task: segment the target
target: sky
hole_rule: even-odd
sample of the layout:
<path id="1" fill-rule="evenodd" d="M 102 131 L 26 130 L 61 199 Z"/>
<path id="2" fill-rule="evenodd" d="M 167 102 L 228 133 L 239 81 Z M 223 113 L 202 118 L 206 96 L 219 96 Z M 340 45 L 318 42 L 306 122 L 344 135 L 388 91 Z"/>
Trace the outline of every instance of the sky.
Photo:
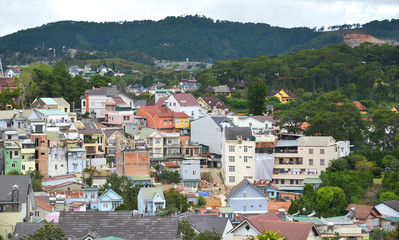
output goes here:
<path id="1" fill-rule="evenodd" d="M 7 35 L 23 29 L 37 27 L 47 23 L 65 20 L 102 22 L 115 21 L 160 20 L 168 16 L 201 15 L 217 20 L 223 20 L 245 22 L 266 23 L 271 25 L 290 28 L 295 27 L 326 27 L 336 25 L 359 23 L 361 24 L 376 20 L 399 18 L 399 0 L 195 0 L 71 0 L 0 0 L 0 36 Z"/>

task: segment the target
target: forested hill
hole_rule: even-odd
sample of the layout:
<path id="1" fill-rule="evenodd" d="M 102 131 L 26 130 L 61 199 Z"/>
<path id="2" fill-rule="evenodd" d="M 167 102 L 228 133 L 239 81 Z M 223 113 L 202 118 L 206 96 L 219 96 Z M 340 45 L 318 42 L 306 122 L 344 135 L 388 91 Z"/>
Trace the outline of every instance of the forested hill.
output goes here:
<path id="1" fill-rule="evenodd" d="M 45 48 L 72 48 L 103 51 L 114 53 L 125 51 L 139 51 L 157 59 L 182 60 L 186 59 L 213 62 L 220 60 L 236 59 L 243 57 L 249 57 L 253 58 L 260 55 L 281 55 L 288 52 L 294 52 L 306 49 L 320 48 L 335 43 L 343 43 L 345 33 L 358 33 L 369 34 L 376 38 L 399 40 L 399 20 L 374 21 L 363 25 L 350 25 L 334 26 L 327 31 L 302 27 L 298 28 L 288 28 L 274 27 L 267 24 L 244 23 L 214 20 L 199 16 L 185 16 L 183 17 L 168 17 L 159 21 L 107 22 L 101 23 L 66 21 L 51 23 L 35 28 L 20 31 L 0 38 L 0 54 L 14 51 L 27 52 L 31 51 L 35 48 L 42 48 L 44 42 Z"/>

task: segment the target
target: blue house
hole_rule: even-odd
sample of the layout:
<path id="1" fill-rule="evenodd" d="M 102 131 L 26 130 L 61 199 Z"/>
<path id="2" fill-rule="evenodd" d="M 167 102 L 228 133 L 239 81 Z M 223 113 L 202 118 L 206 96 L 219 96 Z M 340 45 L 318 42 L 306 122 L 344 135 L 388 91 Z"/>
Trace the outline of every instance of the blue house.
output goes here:
<path id="1" fill-rule="evenodd" d="M 161 187 L 156 187 L 154 188 L 141 188 L 138 194 L 137 200 L 138 202 L 138 213 L 147 216 L 153 216 L 166 207 L 166 202 L 164 196 L 163 191 Z"/>
<path id="2" fill-rule="evenodd" d="M 226 206 L 230 206 L 234 211 L 234 213 L 240 213 L 244 215 L 254 215 L 266 213 L 268 210 L 268 197 L 264 193 L 259 190 L 251 183 L 248 180 L 244 179 L 230 190 L 226 195 Z"/>
<path id="3" fill-rule="evenodd" d="M 112 211 L 121 204 L 123 203 L 123 198 L 116 193 L 111 189 L 107 189 L 99 198 L 98 203 L 98 209 L 101 211 Z"/>
<path id="4" fill-rule="evenodd" d="M 97 186 L 85 188 L 82 189 L 85 197 L 86 205 L 86 211 L 98 210 L 98 187 Z"/>

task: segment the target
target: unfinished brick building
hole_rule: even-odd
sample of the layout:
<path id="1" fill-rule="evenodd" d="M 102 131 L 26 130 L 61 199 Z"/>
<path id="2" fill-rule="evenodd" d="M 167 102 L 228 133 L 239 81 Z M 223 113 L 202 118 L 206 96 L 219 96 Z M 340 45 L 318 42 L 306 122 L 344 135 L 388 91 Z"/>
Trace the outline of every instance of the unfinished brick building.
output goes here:
<path id="1" fill-rule="evenodd" d="M 117 151 L 116 156 L 116 172 L 118 175 L 135 176 L 144 176 L 142 175 L 150 176 L 150 169 L 149 152 L 148 150 L 134 149 L 126 149 L 121 151 Z"/>

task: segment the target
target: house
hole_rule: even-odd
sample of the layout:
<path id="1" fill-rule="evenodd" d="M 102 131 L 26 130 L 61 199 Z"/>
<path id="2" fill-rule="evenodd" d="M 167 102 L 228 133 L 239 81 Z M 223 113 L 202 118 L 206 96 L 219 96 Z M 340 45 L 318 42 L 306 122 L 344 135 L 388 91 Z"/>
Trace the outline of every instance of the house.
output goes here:
<path id="1" fill-rule="evenodd" d="M 397 217 L 381 217 L 380 222 L 381 220 L 381 226 L 384 231 L 388 231 L 387 232 L 396 230 L 399 225 L 398 226 L 399 220 L 399 218 Z"/>
<path id="2" fill-rule="evenodd" d="M 108 189 L 99 197 L 98 202 L 98 209 L 101 211 L 114 211 L 119 205 L 123 203 L 123 198 L 114 191 L 112 189 Z"/>
<path id="3" fill-rule="evenodd" d="M 124 133 L 123 129 L 119 128 L 105 128 L 101 129 L 103 130 L 105 137 L 105 147 L 106 155 L 104 155 L 108 158 L 115 159 L 116 155 L 116 150 L 118 146 L 121 150 L 122 149 L 126 146 L 128 141 Z"/>
<path id="4" fill-rule="evenodd" d="M 31 114 L 35 114 L 31 116 L 30 117 L 30 118 L 35 116 L 36 115 L 38 119 L 45 120 L 46 125 L 44 131 L 47 131 L 58 132 L 62 130 L 66 130 L 70 128 L 73 123 L 69 118 L 69 114 L 64 112 L 58 109 L 37 109 Z"/>
<path id="5" fill-rule="evenodd" d="M 46 218 L 46 216 L 47 216 L 53 212 L 54 212 L 54 206 L 50 204 L 50 196 L 47 196 L 44 195 L 40 196 L 35 196 L 35 201 L 37 208 L 34 212 L 33 222 L 36 222 Z"/>
<path id="6" fill-rule="evenodd" d="M 138 116 L 146 118 L 147 127 L 152 128 L 153 128 L 162 132 L 173 132 L 174 130 L 174 118 L 173 111 L 164 106 L 143 106 L 145 107 L 141 107 L 136 113 L 136 116 Z"/>
<path id="7" fill-rule="evenodd" d="M 78 74 L 79 76 L 81 71 L 82 73 L 82 69 L 78 68 L 80 67 L 76 65 L 72 66 L 70 66 L 69 70 L 69 74 L 73 77 L 77 76 Z"/>
<path id="8" fill-rule="evenodd" d="M 8 130 L 24 129 L 25 130 L 31 129 L 31 125 L 27 122 L 29 117 L 33 112 L 33 110 L 2 110 L 4 111 L 0 111 L 0 130 L 1 128 L 0 134 L 2 139 L 6 139 L 2 133 L 3 131 Z"/>
<path id="9" fill-rule="evenodd" d="M 183 93 L 185 94 L 171 94 L 165 101 L 165 105 L 170 109 L 175 112 L 183 112 L 189 116 L 190 116 L 190 119 L 197 119 L 201 116 L 200 105 L 192 94 L 188 93 Z"/>
<path id="10" fill-rule="evenodd" d="M 304 186 L 304 179 L 318 179 L 322 171 L 325 171 L 328 166 L 330 161 L 348 155 L 340 154 L 339 148 L 342 147 L 348 146 L 344 144 L 340 145 L 336 142 L 334 138 L 330 136 L 302 136 L 294 140 L 278 140 L 277 144 L 275 148 L 274 158 L 273 181 L 275 185 L 279 187 L 279 190 L 286 191 L 301 192 Z M 343 153 L 349 154 L 349 149 L 343 149 Z"/>
<path id="11" fill-rule="evenodd" d="M 36 205 L 30 176 L 28 175 L 0 175 L 0 217 L 1 221 L 0 228 L 0 235 L 5 236 L 12 232 L 17 222 L 31 221 L 31 217 L 36 209 Z"/>
<path id="12" fill-rule="evenodd" d="M 20 146 L 21 152 L 21 171 L 24 175 L 25 174 L 30 170 L 35 170 L 36 167 L 35 162 L 35 146 L 34 142 L 30 139 L 29 140 L 28 136 L 25 134 L 18 136 L 18 140 L 16 140 L 16 143 Z"/>
<path id="13" fill-rule="evenodd" d="M 188 80 L 190 81 L 182 83 L 181 90 L 184 93 L 190 91 L 194 91 L 199 89 L 200 85 L 200 84 L 195 81 L 195 82 Z"/>
<path id="14" fill-rule="evenodd" d="M 225 194 L 226 200 L 226 206 L 230 206 L 234 211 L 235 215 L 237 213 L 243 214 L 245 216 L 249 216 L 266 213 L 268 210 L 268 197 L 251 183 L 247 179 L 243 179 L 243 180 L 233 187 L 229 192 Z"/>
<path id="15" fill-rule="evenodd" d="M 145 216 L 153 216 L 158 214 L 162 209 L 166 208 L 166 202 L 164 197 L 162 188 L 160 187 L 152 187 L 150 188 L 141 188 L 139 192 L 137 197 L 138 207 L 138 213 Z"/>
<path id="16" fill-rule="evenodd" d="M 184 213 L 183 213 L 181 217 L 179 217 L 179 220 L 184 220 L 188 221 L 196 233 L 204 232 L 207 231 L 211 232 L 215 231 L 217 233 L 221 235 L 223 240 L 233 240 L 233 235 L 231 234 L 227 234 L 227 232 L 233 228 L 231 221 L 227 218 L 220 217 L 211 215 L 198 215 L 194 213 L 188 212 Z"/>
<path id="17" fill-rule="evenodd" d="M 220 94 L 226 95 L 230 97 L 231 97 L 231 94 L 236 92 L 234 91 L 236 90 L 231 89 L 229 86 L 225 85 L 221 85 L 213 87 L 213 93 L 217 94 L 215 95 Z"/>
<path id="18" fill-rule="evenodd" d="M 223 116 L 213 116 L 207 115 L 196 120 L 191 122 L 191 142 L 194 143 L 205 145 L 209 147 L 209 152 L 221 155 L 221 150 L 222 146 L 221 142 L 222 134 L 222 129 L 226 127 L 236 127 L 227 117 Z"/>
<path id="19" fill-rule="evenodd" d="M 134 122 L 134 113 L 131 106 L 127 105 L 125 101 L 124 101 L 122 97 L 109 97 L 105 102 L 105 110 L 100 111 L 105 117 L 104 122 L 101 123 L 103 124 L 112 127 L 117 127 L 124 128 L 126 122 L 130 122 L 130 123 Z"/>
<path id="20" fill-rule="evenodd" d="M 84 95 L 80 97 L 81 101 L 81 114 L 85 114 L 86 112 L 91 113 L 95 113 L 96 118 L 104 118 L 105 116 L 100 112 L 105 109 L 105 101 L 111 96 L 117 96 L 118 92 L 117 89 L 118 88 L 114 85 L 110 86 L 97 88 L 95 88 L 91 90 L 86 90 L 85 95 Z"/>
<path id="21" fill-rule="evenodd" d="M 116 152 L 116 172 L 118 175 L 135 176 L 150 176 L 150 169 L 149 152 L 148 150 L 138 149 L 125 148 L 124 150 Z"/>
<path id="22" fill-rule="evenodd" d="M 157 103 L 160 98 L 164 99 L 168 98 L 170 94 L 171 94 L 169 89 L 156 89 L 155 92 L 154 103 Z"/>
<path id="23" fill-rule="evenodd" d="M 255 174 L 255 150 L 256 144 L 255 140 L 252 135 L 252 131 L 250 127 L 237 127 L 233 128 L 231 127 L 229 128 L 224 128 L 222 135 L 222 150 L 221 148 L 222 156 L 222 174 L 224 182 L 227 186 L 233 186 L 245 179 L 253 181 Z"/>
<path id="24" fill-rule="evenodd" d="M 246 239 L 251 236 L 255 237 L 260 234 L 263 234 L 263 231 L 271 231 L 275 233 L 277 232 L 288 240 L 316 240 L 320 238 L 320 233 L 312 222 L 287 222 L 283 221 L 274 213 L 266 213 L 261 215 L 252 217 L 245 219 L 235 227 L 228 232 L 228 234 L 233 234 L 235 240 L 237 239 L 242 240 Z"/>
<path id="25" fill-rule="evenodd" d="M 58 225 L 67 239 L 82 239 L 86 240 L 91 239 L 130 239 L 142 239 L 165 240 L 183 239 L 178 232 L 178 219 L 175 217 L 163 217 L 165 218 L 151 217 L 142 218 L 133 215 L 131 211 L 88 211 L 84 212 L 78 211 L 66 211 L 60 213 Z M 33 223 L 19 223 L 14 232 L 14 236 L 22 237 L 28 235 L 43 226 L 43 222 L 38 226 Z"/>
<path id="26" fill-rule="evenodd" d="M 98 191 L 98 187 L 95 183 L 93 186 L 94 187 L 87 187 L 83 188 L 83 193 L 85 197 L 86 207 L 86 211 L 92 211 L 99 210 L 99 206 Z"/>
<path id="27" fill-rule="evenodd" d="M 48 168 L 48 175 L 49 177 L 67 174 L 68 170 L 67 153 L 67 147 L 65 143 L 65 138 L 63 134 L 62 133 L 50 132 L 46 132 L 47 136 L 48 144 L 48 156 L 47 162 Z"/>
<path id="28" fill-rule="evenodd" d="M 105 135 L 102 130 L 102 129 L 97 127 L 95 123 L 91 122 L 77 122 L 76 121 L 75 126 L 79 132 L 79 138 L 83 140 L 83 145 L 82 147 L 87 150 L 86 151 L 87 158 L 103 158 L 104 160 L 105 150 Z"/>
<path id="29" fill-rule="evenodd" d="M 145 143 L 146 143 L 146 147 L 149 151 L 149 153 L 150 159 L 163 159 L 164 157 L 164 145 L 163 136 L 157 130 L 150 128 L 142 128 L 140 131 L 140 139 L 144 139 Z"/>
<path id="30" fill-rule="evenodd" d="M 170 133 L 164 132 L 159 133 L 162 135 L 163 140 L 164 158 L 171 159 L 178 159 L 182 157 L 180 139 L 180 133 L 178 132 L 168 132 Z"/>
<path id="31" fill-rule="evenodd" d="M 394 106 L 391 110 L 392 111 L 396 112 L 394 113 L 399 113 L 399 105 Z"/>
<path id="32" fill-rule="evenodd" d="M 376 209 L 384 216 L 399 217 L 399 201 L 397 200 L 391 200 L 389 201 L 384 201 L 376 205 L 375 206 Z"/>
<path id="33" fill-rule="evenodd" d="M 358 108 L 362 115 L 363 114 L 367 114 L 368 110 L 363 104 L 358 101 L 353 101 L 353 102 L 357 108 Z"/>
<path id="34" fill-rule="evenodd" d="M 58 104 L 51 98 L 37 98 L 31 103 L 30 108 L 33 109 L 58 109 Z"/>
<path id="35" fill-rule="evenodd" d="M 86 155 L 87 150 L 76 145 L 68 145 L 67 150 L 68 174 L 69 173 L 75 173 L 80 174 L 87 165 L 87 153 Z"/>
<path id="36" fill-rule="evenodd" d="M 17 69 L 7 69 L 4 74 L 5 76 L 5 78 L 14 78 L 20 75 L 21 71 Z"/>
<path id="37" fill-rule="evenodd" d="M 183 187 L 185 191 L 197 191 L 198 189 L 198 183 L 199 183 L 201 179 L 200 174 L 200 160 L 183 160 L 180 166 L 181 170 L 180 171 L 181 175 L 181 179 L 183 183 Z"/>
<path id="38" fill-rule="evenodd" d="M 77 182 L 77 178 L 75 175 L 71 174 L 67 174 L 67 175 L 51 177 L 43 178 L 42 181 L 42 185 L 45 186 L 51 186 L 56 185 L 58 184 L 72 181 L 73 182 Z"/>
<path id="39" fill-rule="evenodd" d="M 11 171 L 14 171 L 21 172 L 21 147 L 14 141 L 5 141 L 4 144 L 4 168 L 5 174 L 7 174 Z"/>
<path id="40" fill-rule="evenodd" d="M 345 211 L 352 212 L 353 215 L 355 219 L 355 223 L 361 223 L 366 224 L 369 229 L 372 230 L 381 226 L 380 219 L 383 215 L 373 206 L 355 204 L 350 204 Z"/>
<path id="41" fill-rule="evenodd" d="M 268 95 L 269 97 L 274 96 L 280 99 L 280 103 L 287 103 L 296 98 L 296 95 L 288 89 L 282 89 L 279 91 L 269 91 Z"/>
<path id="42" fill-rule="evenodd" d="M 214 115 L 226 115 L 228 111 L 228 109 L 226 105 L 216 97 L 198 97 L 197 100 L 201 107 L 201 111 L 203 115 L 207 114 Z"/>
<path id="43" fill-rule="evenodd" d="M 234 124 L 235 124 L 239 127 L 251 127 L 253 132 L 253 135 L 269 135 L 273 134 L 273 128 L 275 125 L 277 121 L 273 119 L 273 116 L 240 116 L 236 117 L 232 117 L 233 119 Z"/>

